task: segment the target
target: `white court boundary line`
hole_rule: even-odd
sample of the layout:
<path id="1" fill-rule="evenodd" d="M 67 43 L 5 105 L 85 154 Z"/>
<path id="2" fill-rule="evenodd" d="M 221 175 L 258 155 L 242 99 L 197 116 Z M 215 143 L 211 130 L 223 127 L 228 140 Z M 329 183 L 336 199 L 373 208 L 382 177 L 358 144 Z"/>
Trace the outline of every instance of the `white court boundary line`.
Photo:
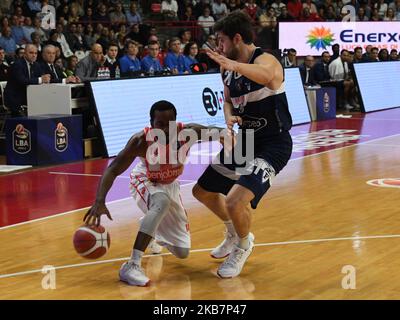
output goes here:
<path id="1" fill-rule="evenodd" d="M 386 235 L 368 236 L 350 237 L 328 238 L 315 239 L 305 240 L 298 240 L 279 242 L 263 243 L 255 244 L 255 247 L 275 246 L 280 245 L 303 244 L 309 244 L 325 242 L 341 241 L 350 240 L 358 240 L 381 239 L 400 238 L 400 234 L 395 234 L 393 235 Z M 96 265 L 101 264 L 111 263 L 121 261 L 126 261 L 130 259 L 130 257 L 126 257 L 120 258 L 83 263 L 67 265 L 62 266 L 54 267 L 54 270 L 59 270 L 73 268 Z M 0 274 L 0 279 L 1 279 L 19 276 L 37 273 L 41 273 L 43 269 L 36 269 L 32 270 L 7 274 Z M 146 258 L 173 255 L 170 253 L 164 253 L 160 254 L 149 254 L 142 256 Z M 190 253 L 207 252 L 211 251 L 214 248 L 206 248 L 204 249 L 198 249 L 190 250 Z"/>
<path id="2" fill-rule="evenodd" d="M 362 142 L 353 144 L 346 146 L 332 149 L 303 156 L 296 158 L 288 160 L 291 162 L 307 158 L 317 156 L 324 154 L 357 146 L 364 145 L 369 143 L 378 141 L 393 137 L 400 136 L 400 133 L 383 137 Z M 73 213 L 82 210 L 86 210 L 91 207 L 83 207 L 85 208 L 80 208 L 70 211 L 53 215 L 46 217 L 35 219 L 7 226 L 0 227 L 0 231 L 6 229 L 32 223 L 34 222 L 46 220 Z M 131 199 L 131 197 L 121 199 L 112 201 L 106 203 L 107 205 L 113 203 L 126 200 Z M 192 185 L 198 181 L 193 182 L 181 185 L 181 187 Z M 78 175 L 84 175 L 83 173 Z M 67 174 L 66 172 L 62 174 Z"/>

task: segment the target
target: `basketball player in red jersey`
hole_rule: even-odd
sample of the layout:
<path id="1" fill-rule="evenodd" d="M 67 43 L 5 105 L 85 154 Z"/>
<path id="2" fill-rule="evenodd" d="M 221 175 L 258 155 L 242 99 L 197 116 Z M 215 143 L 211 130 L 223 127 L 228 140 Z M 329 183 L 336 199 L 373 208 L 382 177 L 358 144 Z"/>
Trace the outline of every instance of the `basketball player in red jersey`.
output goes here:
<path id="1" fill-rule="evenodd" d="M 145 286 L 149 284 L 149 280 L 141 267 L 141 261 L 145 250 L 153 239 L 159 244 L 166 247 L 172 254 L 181 259 L 188 258 L 191 242 L 187 216 L 180 197 L 178 177 L 183 171 L 183 164 L 182 157 L 172 165 L 170 150 L 186 155 L 190 147 L 191 142 L 181 141 L 176 140 L 177 148 L 169 148 L 173 141 L 168 141 L 164 144 L 158 143 L 155 137 L 155 129 L 161 130 L 168 138 L 170 121 L 176 125 L 178 133 L 186 129 L 191 129 L 200 140 L 200 130 L 205 129 L 214 129 L 223 130 L 222 128 L 208 127 L 197 124 L 188 124 L 184 126 L 180 123 L 176 123 L 176 110 L 173 104 L 167 101 L 158 101 L 151 107 L 150 114 L 151 128 L 146 128 L 142 131 L 133 135 L 125 147 L 106 170 L 99 184 L 95 202 L 85 215 L 84 220 L 87 224 L 100 224 L 101 215 L 105 214 L 108 218 L 112 220 L 110 213 L 105 204 L 105 198 L 116 177 L 125 171 L 132 163 L 136 157 L 140 157 L 140 161 L 134 168 L 131 173 L 130 190 L 139 207 L 146 214 L 141 221 L 140 228 L 136 238 L 130 260 L 122 265 L 119 273 L 120 279 L 130 285 Z M 166 162 L 154 161 L 159 153 L 164 153 Z"/>

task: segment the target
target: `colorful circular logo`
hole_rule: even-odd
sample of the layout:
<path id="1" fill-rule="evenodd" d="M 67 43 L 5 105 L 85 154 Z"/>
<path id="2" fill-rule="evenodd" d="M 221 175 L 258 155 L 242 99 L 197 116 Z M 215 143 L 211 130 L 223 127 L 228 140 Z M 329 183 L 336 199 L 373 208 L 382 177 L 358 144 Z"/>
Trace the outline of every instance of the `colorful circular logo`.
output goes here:
<path id="1" fill-rule="evenodd" d="M 400 188 L 400 178 L 383 178 L 381 179 L 375 179 L 367 181 L 366 183 L 372 186 L 383 187 L 396 188 Z"/>
<path id="2" fill-rule="evenodd" d="M 335 39 L 333 37 L 334 35 L 329 28 L 326 28 L 322 26 L 321 28 L 316 27 L 311 30 L 307 36 L 307 40 L 308 39 L 306 43 L 310 44 L 311 49 L 312 48 L 316 48 L 318 50 L 322 49 L 326 50 L 328 46 L 330 46 Z"/>

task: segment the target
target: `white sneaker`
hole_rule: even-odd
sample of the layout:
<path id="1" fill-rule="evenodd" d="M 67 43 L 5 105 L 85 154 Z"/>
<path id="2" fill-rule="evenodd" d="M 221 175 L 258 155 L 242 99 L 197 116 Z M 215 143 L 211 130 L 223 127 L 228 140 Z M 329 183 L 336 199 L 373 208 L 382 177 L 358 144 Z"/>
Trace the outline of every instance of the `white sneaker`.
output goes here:
<path id="1" fill-rule="evenodd" d="M 136 286 L 148 286 L 150 282 L 150 280 L 145 274 L 142 268 L 138 265 L 133 263 L 133 261 L 129 261 L 124 263 L 121 267 L 119 272 L 120 280 L 129 284 L 129 285 Z"/>
<path id="2" fill-rule="evenodd" d="M 157 241 L 153 239 L 150 243 L 149 246 L 150 252 L 153 254 L 159 254 L 161 253 L 163 248 L 156 242 Z"/>
<path id="3" fill-rule="evenodd" d="M 246 250 L 240 248 L 236 245 L 233 251 L 229 255 L 227 259 L 222 263 L 218 269 L 217 273 L 219 277 L 224 278 L 230 278 L 238 276 L 241 272 L 245 262 L 252 252 L 254 247 L 254 243 L 252 240 L 250 243 L 250 247 Z"/>
<path id="4" fill-rule="evenodd" d="M 234 235 L 226 231 L 225 234 L 225 238 L 221 244 L 212 250 L 210 254 L 212 258 L 219 259 L 227 257 L 232 251 L 235 246 L 239 241 L 239 237 L 236 234 Z M 254 242 L 254 235 L 251 233 L 249 233 L 249 238 L 250 242 Z"/>

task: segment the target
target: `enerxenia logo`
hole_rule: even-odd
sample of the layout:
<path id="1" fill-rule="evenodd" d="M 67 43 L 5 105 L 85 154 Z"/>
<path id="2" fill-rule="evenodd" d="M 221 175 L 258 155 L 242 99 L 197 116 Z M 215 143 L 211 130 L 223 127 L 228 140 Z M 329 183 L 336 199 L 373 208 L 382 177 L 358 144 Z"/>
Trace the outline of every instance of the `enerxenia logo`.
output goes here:
<path id="1" fill-rule="evenodd" d="M 326 28 L 322 26 L 321 28 L 316 27 L 311 30 L 307 36 L 307 43 L 309 43 L 311 48 L 315 48 L 314 47 L 318 50 L 323 49 L 325 50 L 335 39 L 333 37 L 334 35 L 329 28 Z"/>

